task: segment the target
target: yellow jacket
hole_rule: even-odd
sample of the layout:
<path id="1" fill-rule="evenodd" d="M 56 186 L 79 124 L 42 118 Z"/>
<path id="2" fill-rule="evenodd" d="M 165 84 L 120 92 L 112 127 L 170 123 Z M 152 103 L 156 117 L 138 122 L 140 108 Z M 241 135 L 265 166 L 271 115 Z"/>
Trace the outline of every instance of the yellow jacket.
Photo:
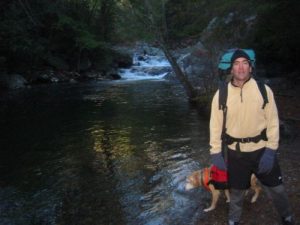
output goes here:
<path id="1" fill-rule="evenodd" d="M 242 152 L 251 152 L 266 147 L 275 150 L 278 148 L 279 136 L 279 122 L 277 109 L 272 90 L 266 85 L 267 96 L 269 102 L 262 110 L 263 99 L 256 82 L 252 77 L 243 86 L 242 88 L 234 86 L 231 82 L 228 83 L 227 112 L 226 129 L 227 127 L 226 133 L 233 137 L 238 138 L 254 137 L 260 134 L 263 129 L 267 128 L 267 135 L 268 141 L 261 140 L 257 143 L 252 142 L 248 143 L 240 143 L 240 148 Z M 218 153 L 221 151 L 221 139 L 223 115 L 223 111 L 219 107 L 219 91 L 217 91 L 213 98 L 211 109 L 210 128 L 210 144 L 211 148 L 210 150 L 211 154 Z M 235 150 L 236 142 L 228 146 L 231 149 Z"/>

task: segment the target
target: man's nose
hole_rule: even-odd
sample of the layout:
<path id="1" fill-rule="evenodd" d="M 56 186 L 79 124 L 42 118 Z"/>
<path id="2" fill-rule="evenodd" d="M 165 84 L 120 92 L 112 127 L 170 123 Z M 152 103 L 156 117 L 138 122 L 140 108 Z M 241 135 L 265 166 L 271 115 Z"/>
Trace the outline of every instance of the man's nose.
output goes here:
<path id="1" fill-rule="evenodd" d="M 243 68 L 243 63 L 240 63 L 238 64 L 240 69 Z"/>

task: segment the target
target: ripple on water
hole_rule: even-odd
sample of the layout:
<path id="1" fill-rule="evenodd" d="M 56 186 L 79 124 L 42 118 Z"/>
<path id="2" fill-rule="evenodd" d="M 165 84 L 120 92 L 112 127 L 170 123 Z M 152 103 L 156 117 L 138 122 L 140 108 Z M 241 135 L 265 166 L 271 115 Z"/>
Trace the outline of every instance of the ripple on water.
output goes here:
<path id="1" fill-rule="evenodd" d="M 199 163 L 192 159 L 186 151 L 187 146 L 176 149 L 174 149 L 164 152 L 160 152 L 159 161 L 156 154 L 156 162 L 160 165 L 159 170 L 153 171 L 153 175 L 149 178 L 148 191 L 141 195 L 139 204 L 142 210 L 138 217 L 141 224 L 162 224 L 166 225 L 170 224 L 192 224 L 195 217 L 199 218 L 203 214 L 197 212 L 201 203 L 201 191 L 197 190 L 196 191 L 186 192 L 184 189 L 186 178 L 186 176 L 197 168 L 199 168 Z"/>

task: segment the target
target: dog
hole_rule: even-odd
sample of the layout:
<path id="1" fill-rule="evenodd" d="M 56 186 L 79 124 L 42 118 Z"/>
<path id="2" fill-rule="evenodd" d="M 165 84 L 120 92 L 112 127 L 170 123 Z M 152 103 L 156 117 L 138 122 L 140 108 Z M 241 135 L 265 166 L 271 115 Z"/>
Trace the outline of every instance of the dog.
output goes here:
<path id="1" fill-rule="evenodd" d="M 209 208 L 204 209 L 204 212 L 208 212 L 214 210 L 216 207 L 220 194 L 220 190 L 216 189 L 214 185 L 210 183 L 211 179 L 211 167 L 207 167 L 200 170 L 196 171 L 195 171 L 190 175 L 187 178 L 185 186 L 185 190 L 190 190 L 199 187 L 203 187 L 209 191 L 211 192 L 212 196 L 211 204 Z M 257 177 L 253 174 L 251 176 L 251 189 L 255 192 L 251 199 L 251 203 L 257 202 L 256 201 L 262 189 L 258 183 Z M 230 201 L 229 189 L 225 189 L 226 202 L 229 203 Z"/>

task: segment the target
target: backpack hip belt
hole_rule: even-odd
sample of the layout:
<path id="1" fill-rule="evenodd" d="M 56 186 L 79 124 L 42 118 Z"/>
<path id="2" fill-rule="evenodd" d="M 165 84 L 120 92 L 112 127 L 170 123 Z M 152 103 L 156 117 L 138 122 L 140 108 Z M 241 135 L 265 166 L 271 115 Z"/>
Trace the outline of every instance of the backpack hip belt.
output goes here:
<path id="1" fill-rule="evenodd" d="M 236 150 L 239 152 L 241 152 L 240 147 L 240 143 L 247 143 L 252 142 L 257 143 L 262 140 L 267 141 L 268 139 L 266 134 L 266 130 L 268 129 L 264 129 L 259 135 L 253 137 L 241 138 L 236 138 L 231 136 L 226 133 L 225 134 L 222 139 L 227 145 L 230 145 L 234 143 L 235 142 L 237 142 L 236 146 Z"/>

